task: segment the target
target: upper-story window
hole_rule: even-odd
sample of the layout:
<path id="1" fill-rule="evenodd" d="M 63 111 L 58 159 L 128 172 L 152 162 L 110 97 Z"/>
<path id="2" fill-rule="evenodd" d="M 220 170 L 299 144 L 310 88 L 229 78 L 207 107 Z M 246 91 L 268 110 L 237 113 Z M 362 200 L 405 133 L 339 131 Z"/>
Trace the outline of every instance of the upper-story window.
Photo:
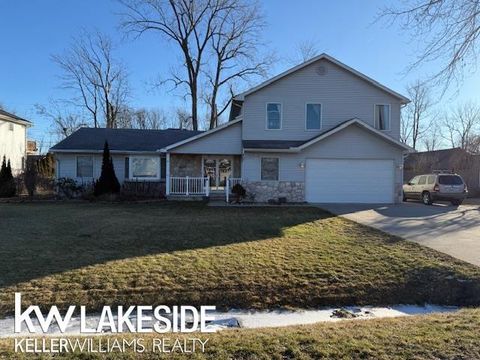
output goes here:
<path id="1" fill-rule="evenodd" d="M 281 129 L 282 125 L 282 104 L 280 103 L 267 103 L 267 111 L 266 128 L 269 130 L 277 130 Z"/>
<path id="2" fill-rule="evenodd" d="M 14 131 L 14 124 L 13 123 L 9 123 L 9 131 Z"/>
<path id="3" fill-rule="evenodd" d="M 375 127 L 380 130 L 390 130 L 391 115 L 390 106 L 391 105 L 385 104 L 376 104 L 375 107 Z"/>
<path id="4" fill-rule="evenodd" d="M 321 129 L 321 104 L 310 103 L 306 103 L 306 130 L 316 130 Z"/>

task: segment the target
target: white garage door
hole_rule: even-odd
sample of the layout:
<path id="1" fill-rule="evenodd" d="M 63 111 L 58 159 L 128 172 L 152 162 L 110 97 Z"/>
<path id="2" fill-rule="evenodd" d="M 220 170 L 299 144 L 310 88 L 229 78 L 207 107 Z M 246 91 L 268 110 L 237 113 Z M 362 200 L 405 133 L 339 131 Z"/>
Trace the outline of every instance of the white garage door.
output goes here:
<path id="1" fill-rule="evenodd" d="M 392 160 L 347 160 L 325 159 L 308 159 L 306 162 L 306 181 L 305 185 L 306 197 L 306 202 L 329 203 L 392 203 L 394 198 L 394 165 Z"/>

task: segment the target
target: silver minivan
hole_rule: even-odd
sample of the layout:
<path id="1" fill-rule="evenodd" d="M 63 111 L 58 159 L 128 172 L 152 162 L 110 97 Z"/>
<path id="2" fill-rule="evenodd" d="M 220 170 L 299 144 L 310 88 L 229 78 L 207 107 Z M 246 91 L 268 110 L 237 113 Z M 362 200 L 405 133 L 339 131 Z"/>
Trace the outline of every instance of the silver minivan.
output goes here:
<path id="1" fill-rule="evenodd" d="M 422 200 L 423 204 L 430 205 L 436 201 L 448 201 L 455 205 L 460 205 L 468 195 L 468 189 L 462 177 L 457 174 L 442 172 L 434 173 L 415 176 L 407 184 L 403 185 L 403 200 L 412 199 Z"/>

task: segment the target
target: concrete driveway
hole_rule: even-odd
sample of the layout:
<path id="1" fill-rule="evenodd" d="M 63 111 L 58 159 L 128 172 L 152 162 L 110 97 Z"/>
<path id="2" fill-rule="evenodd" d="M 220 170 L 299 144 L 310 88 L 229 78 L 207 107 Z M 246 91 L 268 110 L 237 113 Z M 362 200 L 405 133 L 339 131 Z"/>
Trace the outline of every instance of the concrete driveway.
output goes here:
<path id="1" fill-rule="evenodd" d="M 478 266 L 480 266 L 480 205 L 464 205 L 457 207 L 440 204 L 429 206 L 414 202 L 407 202 L 402 204 L 390 205 L 337 204 L 319 204 L 318 206 L 334 214 L 339 215 L 359 223 L 367 225 L 445 253 Z"/>

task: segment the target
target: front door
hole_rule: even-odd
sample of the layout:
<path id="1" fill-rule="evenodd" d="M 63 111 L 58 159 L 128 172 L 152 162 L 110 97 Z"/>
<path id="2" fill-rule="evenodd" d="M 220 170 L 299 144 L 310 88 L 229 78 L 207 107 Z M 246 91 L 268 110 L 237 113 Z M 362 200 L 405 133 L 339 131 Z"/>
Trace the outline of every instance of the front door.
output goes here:
<path id="1" fill-rule="evenodd" d="M 209 182 L 212 190 L 223 190 L 226 185 L 226 179 L 232 176 L 232 166 L 233 162 L 231 157 L 209 156 L 204 158 L 203 163 L 203 170 L 204 176 L 209 177 Z"/>

